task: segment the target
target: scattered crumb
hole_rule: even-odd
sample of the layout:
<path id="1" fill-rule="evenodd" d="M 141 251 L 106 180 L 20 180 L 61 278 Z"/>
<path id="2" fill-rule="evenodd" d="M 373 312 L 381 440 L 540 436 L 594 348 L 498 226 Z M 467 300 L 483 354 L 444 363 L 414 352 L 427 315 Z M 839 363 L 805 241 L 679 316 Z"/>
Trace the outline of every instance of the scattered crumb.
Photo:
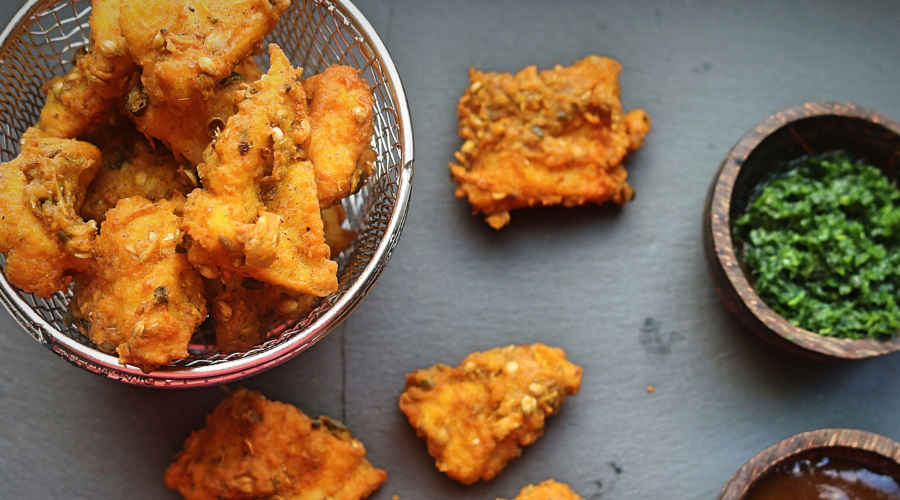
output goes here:
<path id="1" fill-rule="evenodd" d="M 647 393 L 653 393 L 654 391 L 654 387 L 652 386 L 647 386 L 646 389 Z"/>

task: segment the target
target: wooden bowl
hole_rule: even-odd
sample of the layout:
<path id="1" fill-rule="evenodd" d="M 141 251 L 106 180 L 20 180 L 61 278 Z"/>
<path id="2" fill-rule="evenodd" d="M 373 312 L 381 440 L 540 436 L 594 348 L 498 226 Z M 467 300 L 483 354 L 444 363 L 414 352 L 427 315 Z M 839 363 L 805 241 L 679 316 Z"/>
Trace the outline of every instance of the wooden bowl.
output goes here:
<path id="1" fill-rule="evenodd" d="M 870 339 L 852 340 L 827 337 L 796 327 L 767 306 L 755 292 L 736 254 L 732 238 L 733 223 L 744 211 L 754 190 L 779 164 L 809 155 L 817 155 L 840 149 L 879 168 L 895 183 L 900 177 L 900 124 L 879 113 L 850 104 L 815 102 L 792 107 L 771 116 L 746 133 L 731 150 L 721 165 L 708 191 L 703 214 L 703 235 L 706 260 L 716 286 L 725 304 L 748 328 L 770 344 L 797 354 L 817 360 L 860 359 L 883 355 L 900 349 L 900 338 L 885 340 Z"/>
<path id="2" fill-rule="evenodd" d="M 795 435 L 767 448 L 752 458 L 737 471 L 720 493 L 718 500 L 743 500 L 756 482 L 780 465 L 806 459 L 816 460 L 822 457 L 851 460 L 869 469 L 891 476 L 900 481 L 900 444 L 883 436 L 858 430 L 842 429 L 824 429 Z"/>

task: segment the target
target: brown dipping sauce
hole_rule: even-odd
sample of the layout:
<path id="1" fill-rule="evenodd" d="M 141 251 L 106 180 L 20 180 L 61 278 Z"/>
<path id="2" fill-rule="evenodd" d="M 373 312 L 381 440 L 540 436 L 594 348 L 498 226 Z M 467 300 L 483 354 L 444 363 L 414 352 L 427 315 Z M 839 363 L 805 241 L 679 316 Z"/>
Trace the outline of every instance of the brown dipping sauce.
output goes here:
<path id="1" fill-rule="evenodd" d="M 900 486 L 895 478 L 856 461 L 842 458 L 815 457 L 811 459 L 804 459 L 780 465 L 760 479 L 743 500 L 900 500 Z"/>

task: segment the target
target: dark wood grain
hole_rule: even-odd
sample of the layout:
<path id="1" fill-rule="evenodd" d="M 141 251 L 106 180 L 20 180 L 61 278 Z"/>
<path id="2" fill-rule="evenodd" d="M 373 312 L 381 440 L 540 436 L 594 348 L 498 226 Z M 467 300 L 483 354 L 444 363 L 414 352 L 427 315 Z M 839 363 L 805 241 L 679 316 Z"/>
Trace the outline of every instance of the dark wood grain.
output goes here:
<path id="1" fill-rule="evenodd" d="M 809 358 L 818 360 L 861 359 L 884 355 L 900 349 L 900 337 L 887 340 L 870 339 L 854 340 L 826 337 L 794 326 L 766 305 L 756 293 L 749 281 L 735 250 L 732 238 L 732 221 L 743 213 L 756 187 L 780 165 L 800 157 L 842 150 L 881 169 L 888 177 L 896 181 L 900 175 L 900 124 L 877 112 L 849 104 L 815 102 L 792 107 L 771 116 L 746 133 L 731 150 L 722 163 L 709 189 L 703 213 L 703 237 L 707 263 L 717 289 L 725 304 L 748 328 L 772 345 Z"/>
<path id="2" fill-rule="evenodd" d="M 879 435 L 859 430 L 843 429 L 825 429 L 798 434 L 786 439 L 767 448 L 752 458 L 733 475 L 719 496 L 719 500 L 742 500 L 758 480 L 764 477 L 776 467 L 784 463 L 810 458 L 841 458 L 853 460 L 867 467 L 896 478 L 900 478 L 900 443 Z"/>

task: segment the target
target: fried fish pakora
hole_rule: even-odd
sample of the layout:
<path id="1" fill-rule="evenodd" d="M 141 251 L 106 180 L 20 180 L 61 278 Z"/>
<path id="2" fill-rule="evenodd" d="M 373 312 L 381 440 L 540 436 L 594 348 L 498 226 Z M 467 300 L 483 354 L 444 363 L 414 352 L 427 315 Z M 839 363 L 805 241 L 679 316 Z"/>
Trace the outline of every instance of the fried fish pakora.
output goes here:
<path id="1" fill-rule="evenodd" d="M 78 65 L 65 76 L 57 76 L 45 83 L 42 89 L 47 96 L 44 106 L 41 111 L 41 118 L 37 127 L 54 137 L 65 138 L 73 138 L 78 137 L 100 125 L 105 117 L 114 108 L 116 100 L 103 99 L 89 83 L 89 77 Z"/>
<path id="2" fill-rule="evenodd" d="M 508 461 L 521 453 L 521 446 L 531 444 L 542 434 L 545 417 L 556 413 L 567 396 L 576 394 L 580 387 L 582 369 L 568 361 L 561 349 L 535 344 L 531 346 L 511 346 L 469 354 L 456 369 L 442 364 L 407 374 L 406 391 L 400 396 L 399 405 L 419 435 L 426 438 L 429 454 L 436 459 L 436 467 L 451 478 L 470 485 L 479 479 L 490 480 L 502 470 Z"/>
<path id="3" fill-rule="evenodd" d="M 296 148 L 289 135 L 296 123 L 307 120 L 302 86 L 298 84 L 301 72 L 294 70 L 282 52 L 273 46 L 273 61 L 268 75 L 251 85 L 239 107 L 238 113 L 231 117 L 218 138 L 204 153 L 204 162 L 198 165 L 198 172 L 203 180 L 203 189 L 189 195 L 185 215 L 185 226 L 193 240 L 191 262 L 212 265 L 214 260 L 231 263 L 245 258 L 247 264 L 263 267 L 270 265 L 276 258 L 275 252 L 280 230 L 280 218 L 267 210 L 264 204 L 264 182 L 270 182 L 292 163 Z"/>
<path id="4" fill-rule="evenodd" d="M 137 71 L 137 67 L 126 49 L 126 42 L 119 24 L 121 10 L 130 0 L 91 0 L 92 13 L 89 22 L 92 30 L 90 49 L 86 55 L 79 60 L 79 65 L 89 77 L 90 82 L 101 97 L 105 99 L 120 99 L 128 89 L 127 84 L 129 77 Z"/>
<path id="5" fill-rule="evenodd" d="M 355 68 L 333 64 L 323 72 L 307 79 L 303 84 L 309 100 L 309 113 L 312 129 L 303 146 L 315 168 L 317 189 L 321 207 L 325 209 L 356 191 L 367 177 L 371 175 L 374 152 L 368 147 L 374 133 L 372 109 L 374 103 L 373 90 Z"/>
<path id="6" fill-rule="evenodd" d="M 103 166 L 89 186 L 80 213 L 85 220 L 95 220 L 98 224 L 104 222 L 106 212 L 114 207 L 118 200 L 135 196 L 139 196 L 154 202 L 163 199 L 170 199 L 177 194 L 186 195 L 189 191 L 179 164 L 171 153 L 163 148 L 154 148 L 134 127 L 129 120 L 114 112 L 107 120 L 91 137 L 91 141 L 99 147 L 103 157 Z"/>
<path id="7" fill-rule="evenodd" d="M 180 239 L 180 218 L 174 213 L 183 199 L 161 200 L 154 203 L 139 197 L 122 199 L 108 212 L 95 243 L 94 258 L 88 270 L 76 276 L 74 295 L 70 307 L 77 325 L 103 351 L 118 353 L 120 363 L 136 365 L 147 374 L 159 367 L 188 356 L 187 348 L 193 333 L 207 316 L 202 277 L 188 263 L 186 255 L 178 250 Z"/>
<path id="8" fill-rule="evenodd" d="M 52 78 L 44 87 L 47 98 L 38 127 L 53 137 L 66 138 L 75 138 L 91 131 L 100 125 L 116 104 L 117 99 L 125 94 L 130 76 L 138 70 L 125 48 L 125 41 L 119 27 L 120 8 L 125 0 L 91 0 L 92 8 L 89 23 L 91 27 L 90 47 L 87 53 L 78 57 L 74 68 L 67 75 Z"/>
<path id="9" fill-rule="evenodd" d="M 585 500 L 571 490 L 568 485 L 551 480 L 547 480 L 537 485 L 530 485 L 522 489 L 519 494 L 514 500 Z"/>
<path id="10" fill-rule="evenodd" d="M 309 132 L 303 89 L 299 84 L 301 71 L 293 69 L 281 50 L 273 44 L 270 49 L 272 64 L 268 74 L 250 86 L 236 116 L 231 117 L 214 144 L 207 149 L 204 163 L 197 167 L 203 181 L 203 189 L 190 193 L 185 210 L 185 228 L 192 240 L 189 250 L 189 258 L 208 278 L 225 277 L 227 281 L 235 274 L 256 279 L 294 292 L 324 296 L 337 290 L 336 264 L 329 259 L 330 251 L 325 242 L 312 165 L 298 160 L 297 145 L 304 141 Z"/>
<path id="11" fill-rule="evenodd" d="M 92 244 L 98 228 L 93 221 L 86 222 L 77 214 L 83 204 L 86 190 L 102 165 L 102 156 L 100 150 L 92 144 L 76 140 L 52 138 L 35 128 L 28 128 L 22 138 L 20 155 L 17 161 L 28 182 L 24 194 L 33 211 L 43 222 L 50 234 L 56 235 L 68 252 L 79 258 L 88 258 L 91 254 Z"/>
<path id="12" fill-rule="evenodd" d="M 230 75 L 234 67 L 249 57 L 259 46 L 265 36 L 273 30 L 281 15 L 290 4 L 290 0 L 233 0 L 226 2 L 214 0 L 131 0 L 122 7 L 119 21 L 128 49 L 134 60 L 143 69 L 141 80 L 148 94 L 158 101 L 178 110 L 186 110 L 197 100 L 206 100 L 211 97 L 214 86 Z"/>
<path id="13" fill-rule="evenodd" d="M 337 264 L 330 259 L 330 249 L 325 241 L 324 228 L 316 197 L 312 165 L 308 162 L 300 162 L 289 167 L 279 183 L 277 189 L 267 207 L 281 218 L 281 236 L 278 241 L 276 250 L 277 258 L 269 267 L 245 266 L 239 273 L 291 291 L 323 297 L 337 290 Z"/>
<path id="14" fill-rule="evenodd" d="M 323 416 L 314 421 L 292 405 L 267 400 L 257 392 L 241 388 L 223 400 L 207 418 L 205 427 L 192 433 L 185 442 L 184 449 L 164 473 L 167 486 L 180 492 L 186 500 L 212 500 L 277 498 L 303 500 L 359 500 L 367 497 L 388 478 L 383 470 L 375 468 L 365 457 L 365 448 L 358 440 L 352 438 L 349 429 L 338 422 Z"/>
<path id="15" fill-rule="evenodd" d="M 63 229 L 76 224 L 74 220 L 63 220 L 55 232 L 43 218 L 43 204 L 32 198 L 38 188 L 46 187 L 40 180 L 33 182 L 38 169 L 46 167 L 50 176 L 68 169 L 68 153 L 85 154 L 77 167 L 84 167 L 85 179 L 64 177 L 53 192 L 70 200 L 70 208 L 75 209 L 79 195 L 90 180 L 91 161 L 99 164 L 99 153 L 74 140 L 46 139 L 37 129 L 28 129 L 23 137 L 20 156 L 0 166 L 0 252 L 8 253 L 4 270 L 9 282 L 26 292 L 45 298 L 68 287 L 74 272 L 87 269 L 88 259 L 76 257 L 65 244 L 80 245 L 79 239 L 71 240 Z M 82 238 L 88 235 L 82 231 L 87 224 L 83 224 L 78 227 Z M 32 172 L 32 182 L 23 172 Z M 66 210 L 56 206 L 58 212 Z M 83 254 L 75 248 L 79 256 Z"/>
<path id="16" fill-rule="evenodd" d="M 169 106 L 158 102 L 154 97 L 147 95 L 139 81 L 129 93 L 133 107 L 127 109 L 127 114 L 143 134 L 150 138 L 159 140 L 179 158 L 184 158 L 195 166 L 203 161 L 203 153 L 213 137 L 220 131 L 231 116 L 235 114 L 249 83 L 254 82 L 261 77 L 262 72 L 251 58 L 235 67 L 232 75 L 215 86 L 208 100 L 194 99 L 187 109 L 178 113 Z"/>
<path id="17" fill-rule="evenodd" d="M 278 319 L 295 320 L 309 313 L 318 298 L 312 295 L 295 293 L 266 284 L 252 278 L 234 280 L 225 285 L 219 280 L 207 280 L 207 295 L 209 299 L 211 314 L 216 321 L 216 344 L 222 352 L 229 353 L 246 351 L 264 341 L 273 322 Z M 342 224 L 346 217 L 346 210 L 340 205 L 336 205 L 322 212 L 325 241 L 332 255 L 337 255 L 350 247 L 356 236 L 354 231 L 343 229 Z"/>
<path id="18" fill-rule="evenodd" d="M 623 165 L 630 152 L 639 148 L 650 129 L 650 118 L 642 109 L 636 109 L 624 114 L 619 100 L 618 76 L 622 66 L 611 58 L 589 56 L 570 67 L 555 66 L 554 70 L 538 72 L 535 66 L 526 68 L 514 76 L 506 73 L 484 73 L 470 68 L 470 84 L 458 104 L 459 134 L 465 141 L 455 156 L 458 163 L 450 163 L 451 177 L 459 184 L 455 193 L 457 197 L 467 197 L 475 213 L 485 213 L 487 223 L 498 230 L 509 222 L 509 210 L 531 206 L 560 204 L 570 206 L 611 201 L 621 205 L 632 199 L 634 191 L 626 182 L 627 173 Z"/>
<path id="19" fill-rule="evenodd" d="M 355 231 L 345 229 L 341 226 L 346 219 L 346 209 L 341 205 L 335 205 L 321 212 L 323 222 L 325 242 L 329 246 L 331 255 L 336 256 L 349 249 L 357 235 Z"/>
<path id="20" fill-rule="evenodd" d="M 269 328 L 276 319 L 296 319 L 308 313 L 317 298 L 310 295 L 298 294 L 277 288 L 250 278 L 243 280 L 235 280 L 225 285 L 219 280 L 206 280 L 206 287 L 211 313 L 216 323 L 216 344 L 220 351 L 227 354 L 246 351 L 266 340 Z"/>

